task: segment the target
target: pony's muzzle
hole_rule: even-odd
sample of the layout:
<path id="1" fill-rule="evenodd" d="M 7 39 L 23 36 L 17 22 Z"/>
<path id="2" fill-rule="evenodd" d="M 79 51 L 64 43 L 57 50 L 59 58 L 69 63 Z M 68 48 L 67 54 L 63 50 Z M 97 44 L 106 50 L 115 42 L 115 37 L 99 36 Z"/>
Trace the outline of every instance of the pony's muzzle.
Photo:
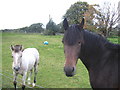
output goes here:
<path id="1" fill-rule="evenodd" d="M 76 71 L 75 67 L 64 67 L 64 71 L 67 77 L 71 77 L 75 75 L 75 71 Z"/>
<path id="2" fill-rule="evenodd" d="M 19 71 L 20 67 L 14 67 L 15 72 L 16 71 Z"/>

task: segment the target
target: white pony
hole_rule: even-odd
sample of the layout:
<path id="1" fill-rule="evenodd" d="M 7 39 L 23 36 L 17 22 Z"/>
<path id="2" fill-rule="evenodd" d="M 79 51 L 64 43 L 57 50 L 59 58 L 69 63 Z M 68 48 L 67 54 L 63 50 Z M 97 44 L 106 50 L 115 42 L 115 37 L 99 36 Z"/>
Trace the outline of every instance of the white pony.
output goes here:
<path id="1" fill-rule="evenodd" d="M 35 85 L 36 81 L 37 69 L 39 62 L 39 53 L 37 49 L 35 48 L 28 48 L 23 50 L 23 49 L 22 45 L 18 45 L 12 46 L 11 44 L 11 49 L 12 53 L 13 63 L 12 67 L 13 71 L 14 79 L 13 83 L 16 90 L 17 81 L 16 81 L 18 73 L 19 75 L 20 73 L 23 77 L 22 78 L 22 89 L 26 88 L 25 87 L 25 83 L 27 75 L 27 72 L 30 71 L 30 74 L 28 78 L 28 84 L 30 84 L 30 76 L 31 78 L 33 67 L 34 69 L 34 79 L 33 88 Z"/>

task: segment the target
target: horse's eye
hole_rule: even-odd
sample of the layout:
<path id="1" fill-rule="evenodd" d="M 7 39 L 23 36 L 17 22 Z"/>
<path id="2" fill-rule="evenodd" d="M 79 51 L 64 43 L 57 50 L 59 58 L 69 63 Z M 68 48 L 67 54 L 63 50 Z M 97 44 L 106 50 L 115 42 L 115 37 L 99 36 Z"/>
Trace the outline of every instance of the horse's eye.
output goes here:
<path id="1" fill-rule="evenodd" d="M 78 42 L 79 45 L 81 45 L 81 42 Z"/>
<path id="2" fill-rule="evenodd" d="M 12 56 L 11 56 L 12 58 L 14 57 Z"/>
<path id="3" fill-rule="evenodd" d="M 62 42 L 63 43 L 64 43 L 63 39 Z"/>

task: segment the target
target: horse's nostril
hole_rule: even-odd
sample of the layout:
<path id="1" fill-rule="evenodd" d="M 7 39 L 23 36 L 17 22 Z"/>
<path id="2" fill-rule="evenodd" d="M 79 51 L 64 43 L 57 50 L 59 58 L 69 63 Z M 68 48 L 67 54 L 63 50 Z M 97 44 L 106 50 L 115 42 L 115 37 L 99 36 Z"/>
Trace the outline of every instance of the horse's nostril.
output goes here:
<path id="1" fill-rule="evenodd" d="M 74 68 L 73 66 L 72 72 L 74 72 Z"/>
<path id="2" fill-rule="evenodd" d="M 66 75 L 66 76 L 71 77 L 75 74 L 75 67 L 64 67 L 64 71 Z"/>

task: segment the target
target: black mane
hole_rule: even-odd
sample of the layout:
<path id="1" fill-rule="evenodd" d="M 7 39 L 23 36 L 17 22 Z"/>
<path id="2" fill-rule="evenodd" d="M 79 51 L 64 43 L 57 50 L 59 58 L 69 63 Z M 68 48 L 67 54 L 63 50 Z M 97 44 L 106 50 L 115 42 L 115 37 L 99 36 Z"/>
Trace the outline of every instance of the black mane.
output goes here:
<path id="1" fill-rule="evenodd" d="M 87 30 L 83 30 L 83 35 L 84 33 L 83 37 L 84 35 L 84 40 L 87 42 L 85 44 L 90 47 L 95 47 L 93 48 L 98 47 L 98 48 L 101 47 L 101 44 L 104 44 L 108 42 L 108 40 L 107 40 L 103 37 L 102 36 L 95 33 Z"/>
<path id="2" fill-rule="evenodd" d="M 108 49 L 112 50 L 116 50 L 120 49 L 120 44 L 115 44 L 110 42 L 105 38 L 103 36 L 93 32 L 87 30 L 83 30 L 84 35 L 83 35 L 85 40 L 85 37 L 88 41 L 87 45 L 90 46 L 91 46 L 91 43 L 93 43 L 92 46 L 95 47 L 100 47 L 102 43 L 102 47 L 103 46 Z M 87 42 L 87 41 L 86 40 L 86 42 Z"/>
<path id="3" fill-rule="evenodd" d="M 105 43 L 105 47 L 112 50 L 119 50 L 120 49 L 120 45 L 118 44 L 114 44 L 110 42 L 106 42 L 108 43 Z"/>

